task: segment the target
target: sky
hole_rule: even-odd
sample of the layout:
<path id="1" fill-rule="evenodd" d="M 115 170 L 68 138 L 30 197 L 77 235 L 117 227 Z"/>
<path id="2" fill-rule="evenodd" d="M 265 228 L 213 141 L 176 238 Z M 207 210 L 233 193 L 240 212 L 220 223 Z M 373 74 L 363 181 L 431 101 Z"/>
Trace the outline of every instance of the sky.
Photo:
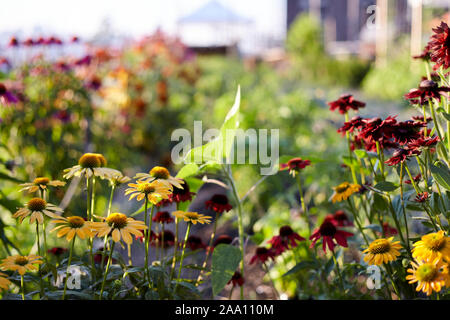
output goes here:
<path id="1" fill-rule="evenodd" d="M 122 34 L 137 37 L 150 33 L 159 26 L 164 30 L 171 33 L 176 32 L 176 23 L 177 19 L 194 11 L 209 1 L 207 0 L 80 0 L 75 1 L 61 0 L 15 0 L 2 3 L 0 13 L 0 33 L 22 34 L 23 36 L 36 35 L 37 31 L 52 32 L 58 35 L 76 35 L 89 38 L 99 30 L 103 21 L 108 18 L 111 23 L 112 29 Z M 253 27 L 257 32 L 275 36 L 285 34 L 285 14 L 286 0 L 220 0 L 220 2 L 239 14 L 253 20 Z"/>

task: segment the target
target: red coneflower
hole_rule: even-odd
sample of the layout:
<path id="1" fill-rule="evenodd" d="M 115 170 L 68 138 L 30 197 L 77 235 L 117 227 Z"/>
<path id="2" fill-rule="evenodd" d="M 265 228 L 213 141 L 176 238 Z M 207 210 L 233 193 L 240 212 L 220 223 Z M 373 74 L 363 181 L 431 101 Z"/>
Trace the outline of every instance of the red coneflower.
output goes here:
<path id="1" fill-rule="evenodd" d="M 158 211 L 152 219 L 153 222 L 162 223 L 168 224 L 173 222 L 174 220 L 174 219 L 168 211 Z"/>
<path id="2" fill-rule="evenodd" d="M 449 97 L 446 92 L 450 91 L 450 87 L 443 87 L 445 86 L 440 87 L 437 83 L 432 80 L 424 80 L 420 82 L 418 89 L 411 89 L 410 92 L 404 95 L 405 99 L 410 100 L 411 103 L 424 105 L 423 104 L 426 102 L 433 99 L 433 98 L 441 102 L 441 96 Z"/>
<path id="3" fill-rule="evenodd" d="M 383 141 L 383 139 L 388 139 L 392 138 L 392 133 L 396 130 L 395 126 L 397 123 L 396 116 L 389 116 L 383 120 L 379 117 L 368 119 L 364 119 L 365 125 L 361 130 L 358 136 L 359 138 L 364 140 L 366 143 L 370 141 Z"/>
<path id="4" fill-rule="evenodd" d="M 310 248 L 314 247 L 317 241 L 322 237 L 322 243 L 323 251 L 326 252 L 326 248 L 328 245 L 329 250 L 333 251 L 336 245 L 333 240 L 334 239 L 338 245 L 340 245 L 344 247 L 348 247 L 347 238 L 353 236 L 353 233 L 348 232 L 337 229 L 336 224 L 337 223 L 325 218 L 320 227 L 314 231 L 310 238 L 312 241 Z"/>
<path id="5" fill-rule="evenodd" d="M 286 163 L 280 164 L 280 171 L 289 170 L 289 173 L 293 175 L 295 178 L 296 173 L 308 166 L 312 164 L 310 160 L 303 160 L 302 158 L 298 157 L 290 160 Z"/>
<path id="6" fill-rule="evenodd" d="M 387 165 L 392 166 L 396 165 L 406 160 L 410 157 L 414 155 L 418 155 L 422 152 L 421 151 L 417 149 L 406 148 L 402 149 L 398 149 L 394 152 L 392 157 L 386 161 L 385 162 Z"/>
<path id="7" fill-rule="evenodd" d="M 201 238 L 197 236 L 193 235 L 190 235 L 187 240 L 186 245 L 190 250 L 194 251 L 200 249 L 206 249 L 207 247 L 203 242 Z"/>
<path id="8" fill-rule="evenodd" d="M 431 61 L 436 63 L 434 67 L 435 70 L 442 66 L 445 70 L 450 67 L 450 31 L 449 27 L 446 23 L 442 21 L 440 25 L 433 29 L 434 34 L 432 35 L 430 40 L 428 44 L 430 52 Z"/>
<path id="9" fill-rule="evenodd" d="M 362 128 L 364 125 L 365 124 L 362 117 L 358 116 L 355 116 L 347 122 L 344 122 L 344 125 L 340 128 L 337 131 L 337 132 L 343 134 L 344 136 L 346 132 L 353 132 Z"/>
<path id="10" fill-rule="evenodd" d="M 211 198 L 211 199 L 205 202 L 205 206 L 207 209 L 211 209 L 217 213 L 222 213 L 225 211 L 229 211 L 233 208 L 232 207 L 229 203 L 228 197 L 226 195 L 220 194 L 214 194 Z"/>
<path id="11" fill-rule="evenodd" d="M 174 233 L 169 230 L 164 230 L 164 232 L 161 232 L 155 236 L 158 241 L 158 245 L 163 248 L 166 248 L 171 247 L 174 245 L 175 239 Z M 154 241 L 153 240 L 151 244 L 152 246 L 156 245 L 156 242 Z"/>
<path id="12" fill-rule="evenodd" d="M 425 202 L 430 198 L 430 194 L 429 196 L 428 192 L 424 192 L 422 193 L 418 193 L 416 197 L 415 196 L 415 201 L 421 203 Z"/>
<path id="13" fill-rule="evenodd" d="M 432 118 L 431 117 L 427 117 L 426 120 L 426 122 L 424 116 L 422 115 L 420 116 L 414 116 L 413 115 L 412 120 L 419 122 L 424 122 L 428 123 L 430 122 Z"/>
<path id="14" fill-rule="evenodd" d="M 263 247 L 257 247 L 255 251 L 255 255 L 251 258 L 250 263 L 251 264 L 255 263 L 257 261 L 264 263 L 268 260 L 270 259 L 274 260 L 275 254 L 275 252 L 271 249 L 270 249 Z"/>
<path id="15" fill-rule="evenodd" d="M 240 272 L 236 271 L 233 275 L 229 282 L 226 284 L 231 284 L 234 286 L 232 287 L 239 286 L 244 286 L 242 285 L 246 282 L 245 281 Z"/>
<path id="16" fill-rule="evenodd" d="M 338 210 L 334 213 L 333 218 L 337 223 L 337 226 L 353 226 L 353 225 L 352 221 L 348 218 L 347 214 L 342 210 Z"/>
<path id="17" fill-rule="evenodd" d="M 75 61 L 74 64 L 75 65 L 77 66 L 90 65 L 90 64 L 92 60 L 92 56 L 91 55 L 87 55 Z"/>
<path id="18" fill-rule="evenodd" d="M 19 46 L 19 42 L 16 37 L 11 37 L 8 45 L 10 47 L 17 47 Z"/>
<path id="19" fill-rule="evenodd" d="M 434 136 L 436 137 L 429 137 L 425 138 L 419 137 L 419 138 L 414 140 L 409 143 L 408 144 L 408 148 L 417 148 L 415 149 L 423 148 L 427 148 L 436 145 L 439 140 L 440 140 L 438 136 Z"/>
<path id="20" fill-rule="evenodd" d="M 406 120 L 408 121 L 399 122 L 395 125 L 395 129 L 392 133 L 393 139 L 394 137 L 394 142 L 398 143 L 402 145 L 412 141 L 421 137 L 420 130 L 427 125 L 423 122 L 416 122 L 412 120 Z"/>
<path id="21" fill-rule="evenodd" d="M 47 252 L 53 255 L 58 256 L 59 256 L 63 254 L 69 250 L 66 248 L 58 247 L 54 247 L 52 248 L 47 250 Z"/>
<path id="22" fill-rule="evenodd" d="M 96 91 L 100 89 L 102 82 L 100 78 L 96 76 L 93 76 L 92 78 L 87 81 L 86 86 L 89 89 Z"/>
<path id="23" fill-rule="evenodd" d="M 14 94 L 7 90 L 6 86 L 4 84 L 0 83 L 0 103 L 3 104 L 9 105 L 10 104 L 14 104 L 18 102 L 19 100 Z"/>
<path id="24" fill-rule="evenodd" d="M 419 182 L 421 178 L 421 174 L 420 173 L 414 177 L 413 178 L 414 182 Z M 412 184 L 412 181 L 408 179 L 409 180 L 405 180 L 404 183 L 407 184 Z"/>
<path id="25" fill-rule="evenodd" d="M 290 226 L 284 226 L 279 229 L 279 236 L 273 236 L 268 242 L 271 246 L 275 253 L 275 255 L 279 255 L 285 251 L 297 246 L 298 246 L 298 242 L 306 240 L 305 238 L 301 237 L 298 233 L 294 232 Z"/>
<path id="26" fill-rule="evenodd" d="M 329 107 L 330 105 L 330 110 L 333 111 L 336 109 L 342 114 L 343 114 L 347 113 L 350 109 L 357 110 L 361 108 L 365 107 L 365 103 L 363 102 L 358 101 L 354 99 L 353 95 L 346 94 L 342 95 L 341 95 L 339 99 L 328 103 Z"/>
<path id="27" fill-rule="evenodd" d="M 390 237 L 395 235 L 398 234 L 398 230 L 395 228 L 390 226 L 388 222 L 383 222 L 382 227 L 383 225 L 383 230 L 385 237 Z"/>
<path id="28" fill-rule="evenodd" d="M 188 184 L 185 180 L 181 179 L 180 180 L 180 185 L 184 188 L 182 189 L 181 189 L 173 185 L 173 189 L 172 194 L 170 194 L 168 199 L 164 199 L 157 204 L 158 207 L 163 207 L 168 205 L 174 202 L 177 203 L 192 201 L 192 197 L 197 193 L 191 192 Z"/>

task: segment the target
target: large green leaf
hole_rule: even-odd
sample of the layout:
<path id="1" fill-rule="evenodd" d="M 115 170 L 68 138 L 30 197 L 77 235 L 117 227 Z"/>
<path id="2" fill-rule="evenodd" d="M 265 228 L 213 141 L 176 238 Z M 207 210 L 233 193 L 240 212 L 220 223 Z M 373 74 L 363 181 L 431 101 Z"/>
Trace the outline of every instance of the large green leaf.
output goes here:
<path id="1" fill-rule="evenodd" d="M 220 293 L 225 286 L 230 280 L 238 267 L 241 260 L 241 253 L 238 247 L 226 244 L 219 244 L 214 250 L 212 257 L 212 270 L 211 274 L 213 294 L 215 296 Z"/>
<path id="2" fill-rule="evenodd" d="M 239 119 L 240 97 L 240 87 L 239 85 L 234 103 L 227 115 L 217 137 L 204 145 L 191 149 L 187 154 L 184 160 L 185 163 L 198 162 L 200 159 L 202 164 L 208 161 L 216 162 L 220 162 L 229 157 L 233 146 L 236 133 L 235 130 L 239 128 Z"/>
<path id="3" fill-rule="evenodd" d="M 431 164 L 430 167 L 432 175 L 435 181 L 440 185 L 448 190 L 450 190 L 450 172 L 448 168 L 444 165 L 439 163 L 435 165 Z"/>
<path id="4" fill-rule="evenodd" d="M 376 189 L 381 190 L 379 191 L 390 192 L 395 190 L 400 186 L 398 186 L 391 182 L 387 181 L 383 181 L 378 183 L 373 187 Z"/>

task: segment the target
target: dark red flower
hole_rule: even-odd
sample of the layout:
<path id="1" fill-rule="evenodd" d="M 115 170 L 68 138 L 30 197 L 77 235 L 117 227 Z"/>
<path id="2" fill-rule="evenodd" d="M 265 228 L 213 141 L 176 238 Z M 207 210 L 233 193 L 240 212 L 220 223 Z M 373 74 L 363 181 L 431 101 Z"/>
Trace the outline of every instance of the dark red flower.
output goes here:
<path id="1" fill-rule="evenodd" d="M 442 21 L 441 25 L 433 29 L 434 34 L 432 35 L 430 40 L 428 44 L 430 52 L 431 61 L 435 62 L 434 70 L 437 70 L 441 65 L 444 69 L 448 69 L 450 66 L 450 31 L 449 27 L 446 23 Z"/>
<path id="2" fill-rule="evenodd" d="M 382 227 L 383 225 L 383 230 L 385 237 L 390 237 L 395 235 L 398 234 L 398 230 L 396 228 L 392 227 L 387 223 L 389 222 L 383 222 Z"/>
<path id="3" fill-rule="evenodd" d="M 338 210 L 334 213 L 333 218 L 337 223 L 337 226 L 341 226 L 339 227 L 346 226 L 353 226 L 353 225 L 352 221 L 348 218 L 347 214 L 342 210 Z"/>
<path id="4" fill-rule="evenodd" d="M 208 246 L 204 244 L 201 238 L 197 236 L 192 235 L 190 236 L 189 236 L 187 240 L 186 245 L 190 250 L 194 251 L 200 249 L 206 249 L 207 247 Z"/>
<path id="5" fill-rule="evenodd" d="M 434 136 L 436 137 L 429 137 L 425 138 L 419 137 L 419 138 L 414 140 L 409 143 L 408 144 L 408 148 L 417 148 L 415 149 L 423 148 L 427 148 L 436 145 L 439 140 L 440 140 L 438 136 Z"/>
<path id="6" fill-rule="evenodd" d="M 160 232 L 160 233 L 156 235 L 156 239 L 154 239 L 158 241 L 158 246 L 165 248 L 171 247 L 174 245 L 175 239 L 174 233 L 169 230 L 164 230 L 164 232 Z M 156 241 L 152 241 L 151 245 L 154 246 L 156 245 Z"/>
<path id="7" fill-rule="evenodd" d="M 97 264 L 101 264 L 103 259 L 103 262 L 105 265 L 108 260 L 108 253 L 106 253 L 105 252 L 104 257 L 102 253 L 96 253 L 98 254 L 94 254 L 94 262 Z M 112 258 L 110 262 L 114 264 L 118 261 L 114 258 Z M 99 248 L 98 251 L 102 251 L 103 253 L 104 248 Z"/>
<path id="8" fill-rule="evenodd" d="M 225 211 L 229 211 L 233 208 L 232 207 L 229 203 L 228 197 L 226 195 L 222 194 L 214 194 L 211 198 L 211 199 L 205 202 L 205 206 L 207 209 L 211 209 L 217 213 L 222 213 Z"/>
<path id="9" fill-rule="evenodd" d="M 78 43 L 79 42 L 79 38 L 77 36 L 73 36 L 70 41 L 72 43 Z"/>
<path id="10" fill-rule="evenodd" d="M 190 189 L 188 184 L 185 180 L 181 180 L 183 181 L 179 183 L 182 185 L 183 189 L 178 188 L 174 186 L 173 189 L 172 194 L 170 194 L 168 199 L 164 199 L 157 204 L 158 207 L 163 207 L 168 205 L 174 202 L 179 203 L 188 201 L 192 201 L 192 197 L 196 194 L 194 192 L 190 192 Z"/>
<path id="11" fill-rule="evenodd" d="M 420 181 L 421 177 L 421 174 L 420 173 L 414 177 L 413 178 L 414 182 L 416 182 Z M 412 181 L 408 179 L 409 180 L 405 180 L 404 183 L 407 184 L 411 184 L 412 182 Z"/>
<path id="12" fill-rule="evenodd" d="M 421 151 L 417 149 L 406 148 L 402 149 L 398 149 L 394 152 L 392 157 L 386 161 L 384 162 L 388 165 L 391 166 L 396 165 L 406 160 L 410 157 L 414 155 L 418 155 L 422 152 Z"/>
<path id="13" fill-rule="evenodd" d="M 416 198 L 415 199 L 416 202 L 422 203 L 426 201 L 430 198 L 430 194 L 429 196 L 428 192 L 425 192 L 417 194 Z"/>
<path id="14" fill-rule="evenodd" d="M 157 236 L 153 231 L 152 229 L 150 233 L 150 237 L 149 241 L 151 242 L 157 239 Z M 143 242 L 145 241 L 145 236 L 143 232 L 144 231 L 140 231 L 142 232 L 142 235 L 140 236 L 135 236 L 136 240 L 140 240 L 138 241 Z"/>
<path id="15" fill-rule="evenodd" d="M 6 86 L 4 84 L 0 83 L 0 103 L 3 104 L 9 105 L 10 104 L 14 104 L 18 102 L 19 100 L 14 94 L 7 90 Z"/>
<path id="16" fill-rule="evenodd" d="M 251 264 L 255 263 L 257 261 L 264 263 L 268 260 L 270 259 L 274 260 L 275 254 L 275 252 L 271 249 L 270 249 L 263 247 L 257 247 L 255 251 L 255 255 L 251 258 L 250 263 Z"/>
<path id="17" fill-rule="evenodd" d="M 403 96 L 412 103 L 416 104 L 420 104 L 422 105 L 426 102 L 430 101 L 434 98 L 441 102 L 441 96 L 449 97 L 446 92 L 450 91 L 450 87 L 441 87 L 435 82 L 431 80 L 424 80 L 420 82 L 418 89 L 411 89 L 409 93 Z"/>
<path id="18" fill-rule="evenodd" d="M 395 129 L 392 133 L 393 139 L 394 137 L 394 142 L 398 143 L 402 145 L 412 141 L 416 139 L 420 138 L 420 129 L 426 126 L 426 123 L 422 122 L 416 122 L 412 120 L 406 120 L 408 121 L 399 122 L 395 125 Z"/>
<path id="19" fill-rule="evenodd" d="M 174 220 L 174 219 L 168 211 L 158 211 L 152 219 L 153 222 L 162 223 L 168 224 L 173 222 Z"/>
<path id="20" fill-rule="evenodd" d="M 336 245 L 340 245 L 344 247 L 348 247 L 347 238 L 353 236 L 353 234 L 348 232 L 337 229 L 336 223 L 329 219 L 325 219 L 319 228 L 314 231 L 310 238 L 312 241 L 310 248 L 314 247 L 317 241 L 322 237 L 322 243 L 323 251 L 326 252 L 326 248 L 328 245 L 329 250 L 333 251 Z M 336 243 L 333 241 L 335 239 Z"/>
<path id="21" fill-rule="evenodd" d="M 92 56 L 91 55 L 87 55 L 83 57 L 82 58 L 75 61 L 74 64 L 77 66 L 90 65 L 90 64 L 92 60 Z"/>
<path id="22" fill-rule="evenodd" d="M 396 130 L 396 126 L 397 122 L 395 118 L 397 116 L 389 116 L 383 120 L 379 118 L 364 119 L 365 125 L 361 130 L 360 134 L 358 135 L 361 140 L 362 138 L 365 142 L 374 141 L 381 141 L 384 139 L 388 139 L 392 138 L 392 133 Z"/>
<path id="23" fill-rule="evenodd" d="M 231 244 L 233 239 L 230 236 L 226 235 L 221 235 L 217 237 L 213 244 L 213 247 L 215 247 L 219 245 L 220 244 Z"/>
<path id="24" fill-rule="evenodd" d="M 362 117 L 358 116 L 355 116 L 347 122 L 344 122 L 344 125 L 336 131 L 339 133 L 342 133 L 344 136 L 346 132 L 353 132 L 362 128 L 364 125 L 365 124 Z"/>
<path id="25" fill-rule="evenodd" d="M 289 170 L 290 174 L 294 175 L 302 169 L 303 169 L 307 166 L 311 165 L 311 161 L 309 160 L 304 160 L 299 157 L 295 158 L 291 158 L 287 163 L 281 164 L 280 165 L 280 171 Z"/>
<path id="26" fill-rule="evenodd" d="M 298 246 L 298 242 L 306 240 L 305 238 L 301 237 L 298 233 L 294 232 L 290 226 L 284 226 L 280 228 L 278 236 L 274 236 L 267 242 L 271 244 L 271 248 L 275 251 L 275 255 L 279 255 L 285 251 L 297 246 Z"/>
<path id="27" fill-rule="evenodd" d="M 102 82 L 100 78 L 96 76 L 93 76 L 92 78 L 87 81 L 86 86 L 89 89 L 96 91 L 100 89 Z"/>
<path id="28" fill-rule="evenodd" d="M 47 250 L 47 252 L 56 256 L 59 256 L 63 254 L 69 250 L 66 248 L 58 247 L 54 247 L 52 248 Z"/>
<path id="29" fill-rule="evenodd" d="M 428 123 L 430 122 L 432 118 L 431 117 L 427 117 L 425 122 L 423 114 L 422 116 L 421 116 L 414 116 L 413 115 L 412 120 L 419 122 L 424 122 Z"/>
<path id="30" fill-rule="evenodd" d="M 8 45 L 10 47 L 15 47 L 19 46 L 19 42 L 16 37 L 11 37 Z"/>
<path id="31" fill-rule="evenodd" d="M 330 105 L 330 110 L 333 111 L 336 109 L 342 114 L 343 114 L 347 113 L 350 109 L 357 110 L 361 108 L 365 107 L 365 103 L 355 100 L 353 96 L 348 94 L 343 94 L 345 95 L 341 95 L 339 99 L 328 103 L 329 107 Z"/>
<path id="32" fill-rule="evenodd" d="M 241 286 L 243 285 L 245 281 L 240 272 L 236 271 L 233 275 L 229 282 L 226 284 L 232 284 L 234 288 L 236 286 Z"/>

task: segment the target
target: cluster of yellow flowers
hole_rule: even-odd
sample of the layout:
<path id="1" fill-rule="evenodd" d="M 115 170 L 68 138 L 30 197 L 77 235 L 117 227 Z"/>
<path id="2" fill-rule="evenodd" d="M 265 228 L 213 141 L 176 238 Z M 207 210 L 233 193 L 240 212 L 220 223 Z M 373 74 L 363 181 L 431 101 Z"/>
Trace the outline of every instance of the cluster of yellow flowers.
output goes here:
<path id="1" fill-rule="evenodd" d="M 131 245 L 133 241 L 132 234 L 137 238 L 143 236 L 143 231 L 150 228 L 142 221 L 136 220 L 122 213 L 108 213 L 106 217 L 92 215 L 87 219 L 76 215 L 64 217 L 62 209 L 55 205 L 47 202 L 45 196 L 49 186 L 57 187 L 64 186 L 66 182 L 40 177 L 31 182 L 23 184 L 21 191 L 35 192 L 40 191 L 42 197 L 35 197 L 28 201 L 24 207 L 19 209 L 13 216 L 22 223 L 25 218 L 29 217 L 29 224 L 36 223 L 38 234 L 40 225 L 45 223 L 45 217 L 51 218 L 51 223 L 55 225 L 51 232 L 57 231 L 57 238 L 65 237 L 67 241 L 75 242 L 75 238 L 84 239 L 98 237 L 102 238 L 109 237 L 115 242 L 124 241 L 127 245 Z M 129 183 L 124 195 L 130 195 L 129 200 L 135 198 L 138 202 L 144 199 L 153 205 L 158 204 L 161 200 L 168 199 L 174 188 L 182 189 L 183 180 L 172 176 L 166 168 L 157 166 L 148 173 L 139 173 L 134 177 L 137 179 L 136 183 Z M 120 171 L 105 167 L 107 162 L 103 155 L 95 153 L 86 153 L 79 160 L 77 165 L 65 170 L 64 178 L 81 177 L 88 179 L 97 177 L 108 180 L 113 188 L 121 184 L 129 182 L 130 178 L 123 175 Z M 15 255 L 5 258 L 0 265 L 0 269 L 4 270 L 17 271 L 22 276 L 28 271 L 35 271 L 39 269 L 34 265 L 43 263 L 43 257 L 36 255 Z M 193 224 L 200 223 L 210 223 L 210 217 L 195 212 L 173 211 L 174 217 Z M 0 289 L 7 289 L 11 283 L 5 274 L 0 273 Z"/>
<path id="2" fill-rule="evenodd" d="M 439 293 L 444 286 L 450 287 L 450 277 L 449 273 L 450 255 L 450 239 L 442 230 L 437 232 L 428 234 L 421 237 L 421 239 L 413 244 L 412 257 L 416 260 L 411 262 L 412 268 L 407 269 L 408 274 L 405 279 L 412 283 L 417 283 L 416 291 L 421 291 L 429 295 L 434 291 Z M 393 242 L 393 237 L 386 239 L 383 238 L 374 240 L 364 252 L 366 254 L 364 259 L 368 264 L 377 265 L 386 264 L 397 259 L 400 254 L 399 250 L 402 248 L 399 242 Z"/>

